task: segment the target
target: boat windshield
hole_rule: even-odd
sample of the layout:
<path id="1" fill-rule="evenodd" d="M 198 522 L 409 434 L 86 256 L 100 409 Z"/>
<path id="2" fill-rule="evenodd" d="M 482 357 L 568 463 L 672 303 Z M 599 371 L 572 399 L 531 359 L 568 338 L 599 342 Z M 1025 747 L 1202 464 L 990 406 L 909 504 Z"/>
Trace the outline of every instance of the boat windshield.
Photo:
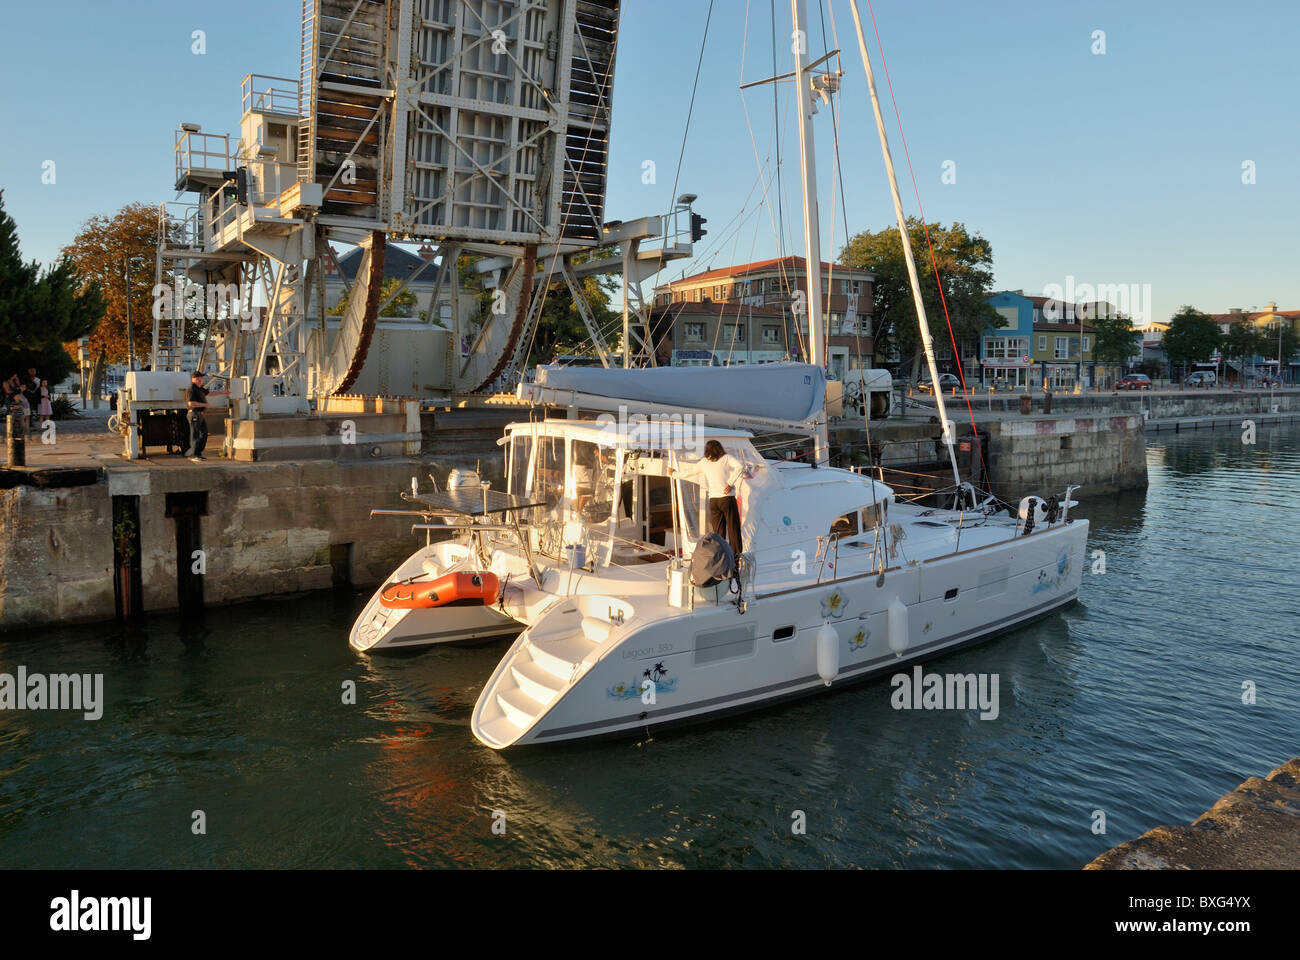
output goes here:
<path id="1" fill-rule="evenodd" d="M 512 436 L 509 451 L 507 466 L 508 492 L 517 496 L 522 496 L 531 492 L 529 469 L 533 446 L 533 438 L 528 434 L 517 433 Z"/>
<path id="2" fill-rule="evenodd" d="M 618 507 L 618 451 L 590 441 L 562 436 L 534 436 L 520 432 L 511 437 L 508 456 L 508 480 L 510 493 L 531 496 L 540 503 L 531 510 L 526 520 L 533 529 L 536 547 L 542 554 L 555 559 L 564 559 L 566 547 L 589 541 L 590 528 L 611 523 Z"/>

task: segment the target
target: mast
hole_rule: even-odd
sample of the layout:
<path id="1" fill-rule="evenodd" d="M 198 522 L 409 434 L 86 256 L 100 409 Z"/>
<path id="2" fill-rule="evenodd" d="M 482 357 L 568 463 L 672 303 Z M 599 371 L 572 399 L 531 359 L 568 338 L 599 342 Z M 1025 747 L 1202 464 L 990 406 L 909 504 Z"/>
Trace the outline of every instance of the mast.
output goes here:
<path id="1" fill-rule="evenodd" d="M 794 81 L 797 94 L 797 106 L 803 198 L 803 210 L 806 262 L 807 307 L 809 319 L 809 363 L 826 370 L 826 359 L 820 265 L 821 261 L 815 154 L 812 119 L 815 108 L 812 93 L 812 78 L 804 72 L 808 53 L 805 0 L 791 0 L 795 65 Z M 829 460 L 827 418 L 824 410 L 814 436 L 814 466 L 819 466 Z"/>
<path id="2" fill-rule="evenodd" d="M 939 379 L 931 335 L 928 324 L 896 176 L 863 31 L 857 0 L 850 0 L 861 55 L 865 71 L 900 232 L 900 238 L 908 271 L 919 326 L 940 420 L 943 426 L 943 440 L 947 447 L 956 485 L 960 485 L 961 480 L 954 449 L 953 423 L 948 419 Z M 803 0 L 793 0 L 801 5 Z"/>

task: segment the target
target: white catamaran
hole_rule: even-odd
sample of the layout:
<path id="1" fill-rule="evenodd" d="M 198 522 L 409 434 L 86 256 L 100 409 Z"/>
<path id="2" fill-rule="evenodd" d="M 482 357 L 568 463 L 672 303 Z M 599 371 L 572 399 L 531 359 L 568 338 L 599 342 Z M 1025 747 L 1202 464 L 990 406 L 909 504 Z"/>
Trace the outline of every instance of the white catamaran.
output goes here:
<path id="1" fill-rule="evenodd" d="M 418 549 L 374 596 L 351 631 L 358 651 L 518 634 L 478 697 L 470 725 L 476 738 L 491 748 L 643 732 L 762 706 L 887 673 L 1017 627 L 1074 602 L 1080 588 L 1089 523 L 1070 516 L 1072 487 L 1047 500 L 1026 496 L 1013 516 L 991 498 L 981 503 L 959 476 L 951 510 L 900 502 L 890 488 L 866 475 L 828 466 L 819 245 L 811 120 L 814 79 L 796 44 L 811 363 L 732 368 L 612 370 L 543 367 L 519 395 L 540 403 L 611 412 L 596 419 L 548 419 L 509 425 L 504 439 L 507 490 L 465 488 L 408 496 L 410 511 L 425 518 L 415 529 L 451 531 L 452 538 Z M 692 585 L 689 561 L 707 532 L 707 498 L 688 470 L 708 440 L 716 440 L 745 468 L 737 490 L 743 547 L 734 578 L 706 587 Z M 803 433 L 814 439 L 814 463 L 764 459 L 752 442 L 759 432 Z M 902 237 L 908 237 L 859 20 L 858 35 Z M 904 243 L 931 380 L 938 374 L 911 251 Z M 936 395 L 954 473 L 953 429 Z M 796 31 L 804 24 L 803 0 L 791 0 Z"/>

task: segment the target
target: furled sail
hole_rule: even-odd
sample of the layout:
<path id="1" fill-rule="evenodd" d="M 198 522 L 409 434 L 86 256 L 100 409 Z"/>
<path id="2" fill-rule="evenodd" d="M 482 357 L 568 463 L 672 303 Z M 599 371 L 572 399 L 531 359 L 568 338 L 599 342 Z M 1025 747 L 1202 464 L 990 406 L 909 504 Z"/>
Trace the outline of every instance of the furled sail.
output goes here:
<path id="1" fill-rule="evenodd" d="M 824 418 L 826 383 L 823 369 L 804 363 L 773 363 L 719 367 L 659 367 L 634 369 L 538 365 L 534 385 L 538 388 L 617 400 L 693 410 L 711 411 L 785 422 L 806 422 Z"/>

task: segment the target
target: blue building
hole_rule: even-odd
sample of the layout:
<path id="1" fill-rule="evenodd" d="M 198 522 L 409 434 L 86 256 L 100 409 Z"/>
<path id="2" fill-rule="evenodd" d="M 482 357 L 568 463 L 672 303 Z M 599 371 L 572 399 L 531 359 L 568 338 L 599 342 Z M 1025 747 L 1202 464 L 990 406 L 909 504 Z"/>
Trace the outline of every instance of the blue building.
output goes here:
<path id="1" fill-rule="evenodd" d="M 1034 368 L 1032 345 L 1035 319 L 1041 321 L 1041 304 L 1044 298 L 1027 297 L 1020 291 L 1001 291 L 988 296 L 987 301 L 1007 322 L 1006 326 L 996 329 L 988 325 L 981 339 L 980 349 L 981 381 L 985 386 L 1022 387 L 1030 383 L 1030 373 Z"/>

